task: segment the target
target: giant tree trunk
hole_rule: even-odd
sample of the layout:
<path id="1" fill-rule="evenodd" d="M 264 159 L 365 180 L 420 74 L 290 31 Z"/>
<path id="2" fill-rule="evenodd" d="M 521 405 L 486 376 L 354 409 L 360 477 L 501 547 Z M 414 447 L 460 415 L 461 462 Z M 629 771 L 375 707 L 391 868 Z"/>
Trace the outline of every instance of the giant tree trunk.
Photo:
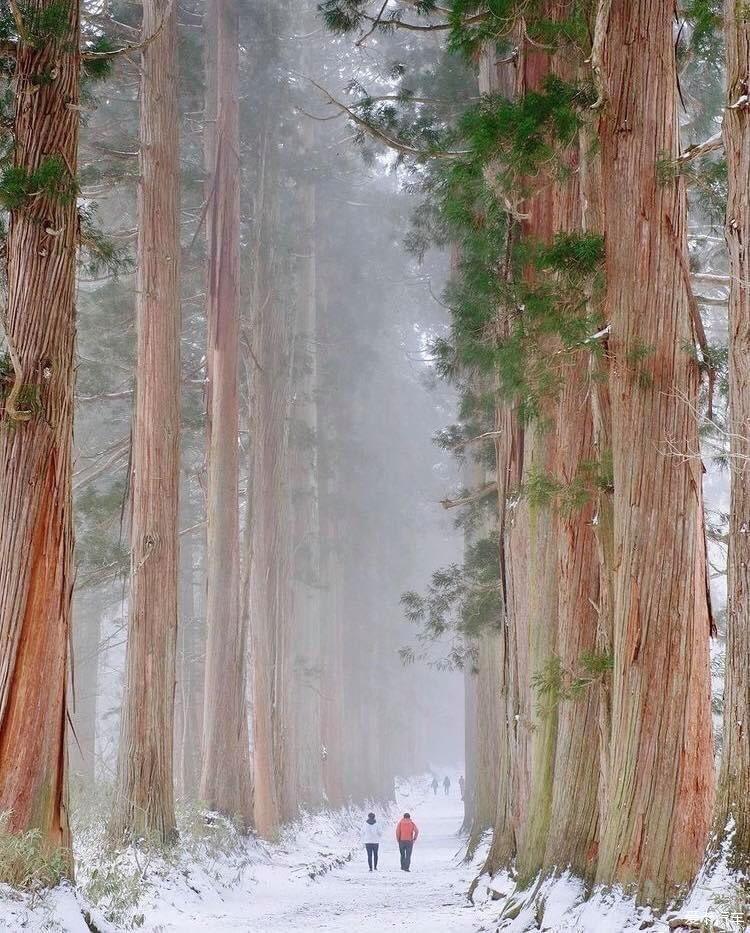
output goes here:
<path id="1" fill-rule="evenodd" d="M 695 411 L 699 371 L 690 350 L 694 341 L 686 263 L 686 202 L 682 179 L 660 177 L 659 160 L 679 152 L 672 3 L 665 0 L 613 1 L 606 33 L 604 77 L 608 98 L 602 129 L 607 284 L 606 317 L 611 324 L 610 338 L 615 551 L 614 604 L 614 652 L 611 772 L 600 847 L 599 880 L 634 885 L 641 900 L 660 906 L 693 880 L 703 854 L 712 805 L 713 777 L 710 704 L 709 613 L 706 590 L 701 467 Z"/>
<path id="2" fill-rule="evenodd" d="M 545 867 L 558 870 L 569 868 L 579 876 L 594 876 L 599 805 L 598 788 L 600 745 L 598 731 L 599 707 L 599 684 L 594 684 L 577 696 L 562 698 L 558 705 L 553 787 Z M 556 653 L 566 677 L 582 673 L 585 658 L 597 652 L 600 569 L 595 530 L 597 499 L 593 492 L 582 502 L 560 502 L 557 508 L 557 567 L 558 589 Z M 588 349 L 565 352 L 561 360 L 560 388 L 556 413 L 556 481 L 565 491 L 575 487 L 576 482 L 585 482 L 586 472 L 595 458 L 592 409 L 592 388 L 588 372 Z M 569 176 L 553 187 L 553 232 L 577 235 L 583 232 L 579 176 L 580 158 L 577 145 L 560 156 L 569 169 Z M 568 80 L 574 63 L 554 60 L 554 70 Z"/>
<path id="3" fill-rule="evenodd" d="M 157 35 L 141 54 L 141 177 L 138 194 L 138 262 L 136 288 L 137 344 L 136 400 L 133 433 L 131 568 L 128 641 L 116 797 L 111 826 L 112 838 L 172 840 L 176 834 L 173 795 L 173 727 L 177 614 L 180 361 L 179 115 L 177 103 L 177 8 L 167 0 L 145 0 L 143 7 L 143 35 Z"/>
<path id="4" fill-rule="evenodd" d="M 7 349 L 15 371 L 4 388 L 3 428 L 0 432 L 0 634 L 0 812 L 7 813 L 10 832 L 38 829 L 45 846 L 69 848 L 65 741 L 67 663 L 73 578 L 71 463 L 72 454 L 75 309 L 75 270 L 78 228 L 74 188 L 78 153 L 79 101 L 79 3 L 66 5 L 66 21 L 59 37 L 36 44 L 19 41 L 15 73 L 14 164 L 30 175 L 46 160 L 56 159 L 69 196 L 50 196 L 42 191 L 11 212 L 7 245 Z M 23 8 L 36 18 L 52 7 L 54 0 L 33 0 Z"/>
<path id="5" fill-rule="evenodd" d="M 550 823 L 545 858 L 547 868 L 561 870 L 570 868 L 579 876 L 589 877 L 594 875 L 598 818 L 599 737 L 598 733 L 599 685 L 593 684 L 578 696 L 562 699 L 558 705 L 556 742 Z M 558 618 L 557 653 L 563 670 L 574 675 L 582 672 L 584 655 L 594 655 L 597 649 L 597 606 L 599 598 L 599 573 L 597 544 L 594 525 L 597 503 L 593 494 L 586 502 L 568 507 L 564 504 L 558 511 Z M 594 460 L 593 427 L 590 400 L 591 387 L 587 374 L 587 351 L 576 351 L 566 363 L 557 414 L 558 448 L 558 481 L 568 487 L 576 482 L 584 465 Z"/>
<path id="6" fill-rule="evenodd" d="M 514 803 L 516 826 L 518 872 L 522 882 L 528 882 L 543 865 L 552 804 L 552 786 L 557 726 L 557 708 L 538 697 L 531 681 L 553 661 L 557 647 L 558 586 L 557 517 L 552 506 L 522 497 L 508 514 L 505 545 L 508 564 L 508 602 L 517 681 L 514 686 L 518 709 Z M 556 407 L 551 399 L 543 400 L 543 416 L 520 433 L 508 469 L 522 486 L 533 474 L 556 475 Z M 551 242 L 555 221 L 553 187 L 547 184 L 527 201 L 521 235 L 533 242 Z M 550 69 L 550 56 L 523 42 L 519 67 L 518 94 L 525 94 L 539 88 Z"/>
<path id="7" fill-rule="evenodd" d="M 735 0 L 726 0 L 724 10 L 726 35 L 728 104 L 723 117 L 724 145 L 728 169 L 728 197 L 726 234 L 730 263 L 729 336 L 729 388 L 731 488 L 728 578 L 728 617 L 723 744 L 716 813 L 717 842 L 722 843 L 731 820 L 733 831 L 730 859 L 737 867 L 746 868 L 750 862 L 750 536 L 747 531 L 750 524 L 750 284 L 750 120 L 747 106 L 736 105 L 748 92 L 748 76 L 750 72 L 750 22 Z"/>
<path id="8" fill-rule="evenodd" d="M 239 359 L 240 267 L 239 116 L 239 23 L 235 0 L 212 0 L 207 16 L 213 20 L 206 32 L 209 41 L 215 43 L 215 54 L 209 54 L 207 64 L 216 68 L 216 79 L 209 75 L 207 83 L 209 94 L 215 89 L 216 100 L 207 102 L 207 111 L 215 110 L 216 122 L 206 129 L 213 137 L 207 148 L 209 165 L 207 226 L 208 382 L 208 467 L 207 514 L 208 524 L 207 635 L 204 704 L 204 742 L 201 797 L 210 808 L 239 817 L 247 827 L 252 822 L 252 798 L 245 685 L 246 677 L 246 634 L 240 609 L 239 524 Z"/>

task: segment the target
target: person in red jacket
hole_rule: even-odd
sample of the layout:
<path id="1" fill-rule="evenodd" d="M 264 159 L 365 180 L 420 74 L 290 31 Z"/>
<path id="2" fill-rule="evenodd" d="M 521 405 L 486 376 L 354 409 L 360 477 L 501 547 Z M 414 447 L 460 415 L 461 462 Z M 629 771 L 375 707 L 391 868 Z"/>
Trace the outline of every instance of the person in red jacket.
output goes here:
<path id="1" fill-rule="evenodd" d="M 411 818 L 410 814 L 407 811 L 399 822 L 396 828 L 396 837 L 399 847 L 400 852 L 401 870 L 409 872 L 412 852 L 414 844 L 419 834 L 418 828 Z"/>

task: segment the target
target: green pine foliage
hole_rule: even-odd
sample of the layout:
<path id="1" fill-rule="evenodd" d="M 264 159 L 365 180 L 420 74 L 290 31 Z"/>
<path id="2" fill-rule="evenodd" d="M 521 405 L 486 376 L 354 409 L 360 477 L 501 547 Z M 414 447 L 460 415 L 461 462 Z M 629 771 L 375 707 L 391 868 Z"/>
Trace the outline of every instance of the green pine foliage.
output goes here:
<path id="1" fill-rule="evenodd" d="M 85 57 L 82 62 L 84 77 L 91 81 L 104 81 L 112 75 L 113 61 L 111 54 L 116 48 L 113 42 L 105 35 L 99 35 L 85 45 L 86 56 L 99 56 L 97 57 Z"/>
<path id="2" fill-rule="evenodd" d="M 438 661 L 429 661 L 436 666 L 462 669 L 472 662 L 473 656 L 466 646 L 487 630 L 499 630 L 503 623 L 503 610 L 498 557 L 499 537 L 494 534 L 478 540 L 467 547 L 462 565 L 456 564 L 435 571 L 425 594 L 409 591 L 401 597 L 402 608 L 408 620 L 419 626 L 417 641 L 420 647 L 419 653 L 405 648 L 401 657 L 411 662 L 418 657 L 429 660 L 429 647 L 448 636 L 452 647 L 447 657 L 441 655 Z"/>
<path id="3" fill-rule="evenodd" d="M 50 156 L 41 162 L 37 169 L 31 172 L 23 165 L 5 165 L 0 172 L 0 205 L 7 210 L 19 210 L 33 197 L 42 194 L 61 203 L 69 203 L 77 196 L 77 182 L 71 175 L 63 160 L 58 156 Z"/>
<path id="4" fill-rule="evenodd" d="M 575 670 L 566 669 L 559 656 L 553 655 L 532 677 L 532 685 L 537 695 L 537 708 L 540 715 L 548 715 L 553 712 L 561 702 L 574 701 L 581 697 L 589 688 L 600 683 L 608 677 L 614 666 L 614 660 L 611 655 L 592 652 L 584 652 L 579 659 Z"/>

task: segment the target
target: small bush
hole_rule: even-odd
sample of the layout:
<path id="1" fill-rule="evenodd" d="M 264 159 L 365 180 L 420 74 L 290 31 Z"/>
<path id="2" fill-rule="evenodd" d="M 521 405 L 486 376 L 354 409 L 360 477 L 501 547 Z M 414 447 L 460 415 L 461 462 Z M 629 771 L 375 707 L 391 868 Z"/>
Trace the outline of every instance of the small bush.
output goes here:
<path id="1" fill-rule="evenodd" d="M 37 891 L 56 886 L 66 877 L 70 862 L 70 854 L 61 848 L 50 849 L 44 842 L 40 830 L 32 830 L 19 834 L 10 832 L 8 825 L 10 813 L 2 813 L 0 817 L 0 881 L 18 889 L 29 891 Z"/>

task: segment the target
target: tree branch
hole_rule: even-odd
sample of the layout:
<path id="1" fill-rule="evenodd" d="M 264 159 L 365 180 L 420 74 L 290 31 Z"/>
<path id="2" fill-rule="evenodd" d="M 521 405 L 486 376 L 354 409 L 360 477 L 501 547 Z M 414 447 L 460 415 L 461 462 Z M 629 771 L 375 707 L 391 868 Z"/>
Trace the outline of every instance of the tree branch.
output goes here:
<path id="1" fill-rule="evenodd" d="M 24 42 L 29 42 L 29 35 L 26 29 L 21 12 L 16 0 L 9 0 L 9 3 L 14 21 L 20 40 Z"/>
<path id="2" fill-rule="evenodd" d="M 484 498 L 491 493 L 498 491 L 498 485 L 496 481 L 487 484 L 468 496 L 455 500 L 447 499 L 441 500 L 442 507 L 447 510 L 463 506 L 470 503 Z"/>
<path id="3" fill-rule="evenodd" d="M 712 152 L 723 149 L 724 145 L 721 128 L 716 134 L 699 144 L 688 147 L 684 153 L 675 160 L 676 164 L 683 164 Z"/>
<path id="4" fill-rule="evenodd" d="M 110 60 L 129 53 L 145 50 L 150 44 L 156 40 L 161 33 L 169 16 L 172 12 L 173 0 L 168 0 L 157 28 L 151 35 L 139 43 L 129 44 L 121 48 L 108 51 L 98 52 L 83 52 L 81 56 L 83 61 L 95 61 Z"/>
<path id="5" fill-rule="evenodd" d="M 307 75 L 306 79 L 326 97 L 329 104 L 335 107 L 375 139 L 394 151 L 422 160 L 433 158 L 448 159 L 461 158 L 471 154 L 469 150 L 458 151 L 442 150 L 423 150 L 400 141 L 390 136 L 378 127 L 373 125 L 350 108 L 334 97 L 323 87 Z"/>

